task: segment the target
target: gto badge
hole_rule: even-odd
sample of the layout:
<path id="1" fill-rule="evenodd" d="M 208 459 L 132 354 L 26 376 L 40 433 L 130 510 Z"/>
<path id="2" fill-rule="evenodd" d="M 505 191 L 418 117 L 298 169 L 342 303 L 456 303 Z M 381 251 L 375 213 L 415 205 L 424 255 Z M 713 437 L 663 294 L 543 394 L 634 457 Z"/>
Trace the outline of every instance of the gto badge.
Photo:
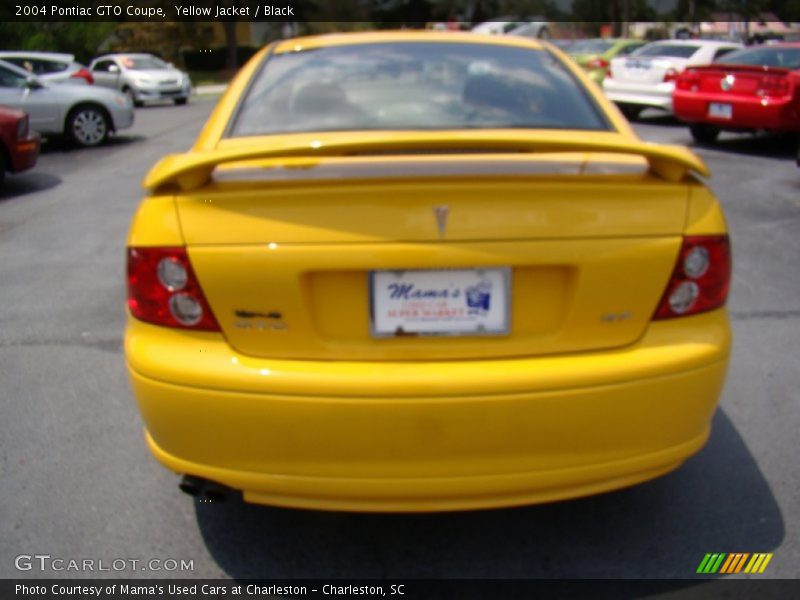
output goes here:
<path id="1" fill-rule="evenodd" d="M 449 207 L 445 205 L 438 206 L 434 206 L 433 209 L 437 223 L 439 237 L 442 238 L 445 236 L 449 211 Z"/>
<path id="2" fill-rule="evenodd" d="M 727 91 L 731 90 L 735 81 L 735 77 L 731 74 L 727 74 L 720 82 L 720 86 L 723 91 Z"/>
<path id="3" fill-rule="evenodd" d="M 285 332 L 288 328 L 287 324 L 282 320 L 282 313 L 275 311 L 271 311 L 266 313 L 239 309 L 234 311 L 236 317 L 235 326 L 239 329 L 262 331 L 268 331 Z"/>

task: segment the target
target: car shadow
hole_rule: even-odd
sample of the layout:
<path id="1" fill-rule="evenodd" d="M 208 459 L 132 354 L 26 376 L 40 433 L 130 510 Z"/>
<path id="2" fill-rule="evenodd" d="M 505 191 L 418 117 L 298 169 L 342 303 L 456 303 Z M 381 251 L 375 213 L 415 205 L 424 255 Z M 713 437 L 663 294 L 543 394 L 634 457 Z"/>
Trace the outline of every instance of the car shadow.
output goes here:
<path id="1" fill-rule="evenodd" d="M 659 110 L 651 109 L 646 109 L 632 122 L 634 123 L 656 125 L 663 127 L 686 127 L 685 123 L 677 119 L 674 114 Z"/>
<path id="2" fill-rule="evenodd" d="M 512 509 L 430 514 L 362 514 L 296 510 L 254 506 L 235 501 L 212 504 L 196 502 L 196 516 L 204 542 L 219 567 L 234 579 L 269 578 L 484 578 L 501 579 L 532 578 L 694 578 L 686 582 L 665 582 L 662 591 L 706 581 L 715 576 L 694 576 L 706 552 L 767 552 L 779 546 L 785 535 L 782 514 L 765 479 L 743 441 L 724 412 L 718 410 L 710 440 L 704 450 L 678 470 L 653 482 L 616 492 L 566 502 Z"/>
<path id="3" fill-rule="evenodd" d="M 798 150 L 798 135 L 789 133 L 771 133 L 755 134 L 722 132 L 717 140 L 711 144 L 699 144 L 695 142 L 692 146 L 709 150 L 715 150 L 747 156 L 752 156 L 796 161 Z"/>
<path id="4" fill-rule="evenodd" d="M 55 137 L 44 139 L 41 149 L 41 154 L 69 154 L 75 152 L 82 152 L 107 151 L 110 149 L 118 147 L 124 147 L 147 140 L 146 136 L 125 134 L 110 135 L 107 140 L 102 144 L 98 146 L 86 148 L 78 146 L 68 140 L 61 137 Z"/>
<path id="5" fill-rule="evenodd" d="M 53 188 L 61 184 L 62 179 L 56 176 L 49 174 L 36 172 L 34 166 L 34 170 L 22 174 L 6 176 L 2 184 L 0 184 L 0 201 L 39 192 Z"/>

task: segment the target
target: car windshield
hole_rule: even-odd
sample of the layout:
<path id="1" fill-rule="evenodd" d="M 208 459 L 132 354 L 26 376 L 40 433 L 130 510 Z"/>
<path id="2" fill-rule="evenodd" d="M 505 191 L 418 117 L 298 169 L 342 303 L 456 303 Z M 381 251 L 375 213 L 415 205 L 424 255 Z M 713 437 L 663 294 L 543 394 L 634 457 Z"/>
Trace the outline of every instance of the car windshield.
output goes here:
<path id="1" fill-rule="evenodd" d="M 604 40 L 587 40 L 575 42 L 569 49 L 569 54 L 601 54 L 606 52 L 611 49 L 615 42 Z"/>
<path id="2" fill-rule="evenodd" d="M 144 56 L 142 57 L 123 57 L 122 62 L 126 68 L 133 70 L 152 70 L 167 69 L 170 65 L 155 56 Z"/>
<path id="3" fill-rule="evenodd" d="M 602 130 L 611 128 L 589 95 L 562 63 L 547 51 L 485 44 L 457 43 L 381 43 L 339 46 L 279 54 L 267 60 L 244 97 L 229 132 L 233 136 L 241 136 L 314 131 L 512 128 L 548 128 Z"/>
<path id="4" fill-rule="evenodd" d="M 757 66 L 777 67 L 786 68 L 792 70 L 800 69 L 800 47 L 765 47 L 767 48 L 746 49 L 733 52 L 715 62 L 725 64 L 748 65 Z"/>
<path id="5" fill-rule="evenodd" d="M 700 47 L 699 45 L 669 44 L 651 44 L 641 48 L 632 54 L 638 57 L 646 56 L 659 57 L 684 58 L 690 58 Z"/>

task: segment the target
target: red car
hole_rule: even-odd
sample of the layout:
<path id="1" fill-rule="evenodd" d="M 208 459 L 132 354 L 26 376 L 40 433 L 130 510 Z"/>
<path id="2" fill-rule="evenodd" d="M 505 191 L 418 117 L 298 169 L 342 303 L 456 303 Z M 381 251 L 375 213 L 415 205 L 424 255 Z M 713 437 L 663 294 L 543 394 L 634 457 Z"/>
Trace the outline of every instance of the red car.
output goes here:
<path id="1" fill-rule="evenodd" d="M 699 143 L 712 143 L 722 130 L 751 132 L 759 130 L 778 131 L 800 131 L 800 43 L 783 43 L 743 49 L 726 55 L 711 65 L 687 68 L 677 80 L 673 97 L 674 111 L 678 118 L 689 123 L 692 136 Z"/>
<path id="2" fill-rule="evenodd" d="M 4 178 L 6 171 L 16 173 L 33 167 L 36 163 L 40 148 L 40 138 L 39 134 L 30 130 L 28 114 L 11 108 L 0 107 L 0 182 Z"/>

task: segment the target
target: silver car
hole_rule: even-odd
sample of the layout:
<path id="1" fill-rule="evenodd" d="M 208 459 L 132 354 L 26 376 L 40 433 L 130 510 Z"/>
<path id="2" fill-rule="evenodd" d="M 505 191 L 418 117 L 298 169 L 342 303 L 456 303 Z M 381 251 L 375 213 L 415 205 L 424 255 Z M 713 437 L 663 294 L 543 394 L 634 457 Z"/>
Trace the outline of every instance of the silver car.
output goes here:
<path id="1" fill-rule="evenodd" d="M 25 70 L 0 60 L 0 105 L 5 105 L 29 113 L 31 128 L 44 135 L 63 135 L 79 146 L 96 146 L 105 141 L 110 133 L 132 126 L 134 117 L 133 107 L 128 97 L 118 92 L 89 85 L 55 85 L 46 83 Z"/>
<path id="2" fill-rule="evenodd" d="M 87 67 L 75 61 L 74 55 L 70 54 L 50 52 L 15 51 L 0 51 L 0 59 L 23 69 L 36 76 L 42 81 L 48 83 L 93 84 L 93 78 Z"/>
<path id="3" fill-rule="evenodd" d="M 172 65 L 150 54 L 113 54 L 105 55 L 94 60 L 89 67 L 97 85 L 117 90 L 129 96 L 134 105 L 139 106 L 149 100 L 171 99 L 175 104 L 182 105 L 187 103 L 191 90 L 191 82 L 189 75 L 177 69 Z"/>

